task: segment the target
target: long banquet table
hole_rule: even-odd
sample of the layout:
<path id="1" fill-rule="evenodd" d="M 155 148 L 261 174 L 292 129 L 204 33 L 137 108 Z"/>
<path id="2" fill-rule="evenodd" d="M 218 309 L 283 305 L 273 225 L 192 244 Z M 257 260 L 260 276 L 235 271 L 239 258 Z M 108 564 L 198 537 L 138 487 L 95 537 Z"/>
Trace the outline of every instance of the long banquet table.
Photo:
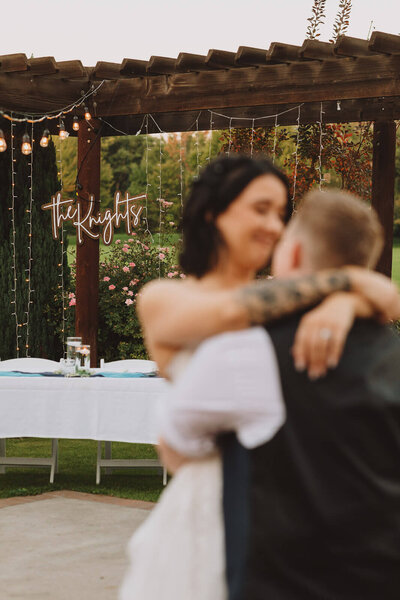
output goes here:
<path id="1" fill-rule="evenodd" d="M 157 406 L 166 394 L 168 384 L 164 379 L 152 377 L 133 378 L 129 377 L 86 377 L 82 378 L 4 376 L 0 378 L 0 440 L 15 437 L 24 437 L 84 439 L 153 444 L 157 442 Z M 0 465 L 23 464 L 1 456 L 4 443 L 0 447 Z M 100 466 L 113 466 L 102 460 Z M 114 466 L 118 466 L 119 461 L 115 461 Z"/>

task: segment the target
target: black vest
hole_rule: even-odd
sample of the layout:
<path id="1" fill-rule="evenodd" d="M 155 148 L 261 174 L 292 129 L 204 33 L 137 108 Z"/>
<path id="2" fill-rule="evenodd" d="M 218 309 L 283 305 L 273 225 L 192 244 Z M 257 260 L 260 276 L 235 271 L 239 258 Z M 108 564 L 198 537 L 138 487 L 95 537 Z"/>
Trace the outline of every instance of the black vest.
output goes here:
<path id="1" fill-rule="evenodd" d="M 290 351 L 300 316 L 268 328 L 278 359 L 287 412 L 286 423 L 270 442 L 250 452 L 243 449 L 232 436 L 226 438 L 223 446 L 224 468 L 224 505 L 227 553 L 227 573 L 231 600 L 400 600 L 400 338 L 389 329 L 372 322 L 357 322 L 350 335 L 339 367 L 320 380 L 312 383 L 305 374 L 295 372 Z"/>

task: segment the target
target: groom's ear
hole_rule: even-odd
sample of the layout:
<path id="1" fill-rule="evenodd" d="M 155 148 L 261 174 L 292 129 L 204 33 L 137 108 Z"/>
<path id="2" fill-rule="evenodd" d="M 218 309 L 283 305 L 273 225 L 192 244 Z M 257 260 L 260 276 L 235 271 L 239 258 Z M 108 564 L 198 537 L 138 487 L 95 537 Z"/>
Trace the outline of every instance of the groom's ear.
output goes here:
<path id="1" fill-rule="evenodd" d="M 304 257 L 303 252 L 303 247 L 300 241 L 296 240 L 293 244 L 292 248 L 291 249 L 291 256 L 292 268 L 298 270 L 296 269 L 300 269 L 303 265 L 303 261 Z"/>

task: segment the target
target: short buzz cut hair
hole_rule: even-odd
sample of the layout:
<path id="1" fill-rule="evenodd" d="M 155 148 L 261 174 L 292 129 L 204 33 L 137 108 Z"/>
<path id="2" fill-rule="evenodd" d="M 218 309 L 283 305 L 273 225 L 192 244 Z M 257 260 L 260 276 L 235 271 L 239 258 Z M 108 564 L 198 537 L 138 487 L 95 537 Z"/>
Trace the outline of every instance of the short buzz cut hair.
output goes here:
<path id="1" fill-rule="evenodd" d="M 306 194 L 298 211 L 292 219 L 292 226 L 304 233 L 310 260 L 315 269 L 334 268 L 346 265 L 356 265 L 365 267 L 374 268 L 381 254 L 383 246 L 383 228 L 374 209 L 368 206 L 365 202 L 348 192 L 333 189 L 326 191 L 313 191 Z"/>

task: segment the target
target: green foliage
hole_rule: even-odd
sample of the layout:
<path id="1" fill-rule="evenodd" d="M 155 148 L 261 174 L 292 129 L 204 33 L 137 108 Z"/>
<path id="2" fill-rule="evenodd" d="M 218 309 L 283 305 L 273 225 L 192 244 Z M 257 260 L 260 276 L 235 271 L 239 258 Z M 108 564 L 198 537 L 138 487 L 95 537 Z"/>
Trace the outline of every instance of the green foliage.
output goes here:
<path id="1" fill-rule="evenodd" d="M 61 343 L 47 317 L 50 310 L 60 324 L 62 320 L 62 306 L 55 304 L 60 282 L 61 244 L 52 238 L 50 216 L 49 211 L 41 211 L 41 204 L 49 199 L 59 188 L 54 144 L 50 143 L 49 147 L 44 149 L 35 141 L 33 155 L 33 200 L 32 213 L 29 213 L 30 197 L 29 185 L 30 179 L 30 164 L 31 157 L 22 155 L 18 147 L 15 152 L 15 254 L 17 299 L 14 305 L 13 242 L 11 214 L 11 158 L 10 148 L 0 156 L 0 284 L 2 293 L 0 297 L 0 321 L 2 325 L 2 335 L 0 339 L 0 355 L 3 360 L 17 355 L 16 330 L 15 316 L 12 314 L 16 309 L 19 326 L 19 356 L 27 355 L 59 359 L 62 352 Z M 29 306 L 29 338 L 27 322 L 28 303 L 29 221 L 30 217 L 32 222 L 32 252 L 31 275 L 32 302 Z M 63 254 L 65 280 L 68 286 L 68 276 L 69 272 L 66 254 Z"/>
<path id="2" fill-rule="evenodd" d="M 177 255 L 175 247 L 160 247 L 153 244 L 146 238 L 141 238 L 135 234 L 125 242 L 116 239 L 110 252 L 100 264 L 98 355 L 108 361 L 117 359 L 138 358 L 147 358 L 136 309 L 136 301 L 141 288 L 144 284 L 159 277 L 180 278 L 180 271 L 177 264 Z M 69 292 L 66 298 L 68 306 L 68 321 L 71 334 L 73 333 L 75 302 L 74 292 Z"/>

